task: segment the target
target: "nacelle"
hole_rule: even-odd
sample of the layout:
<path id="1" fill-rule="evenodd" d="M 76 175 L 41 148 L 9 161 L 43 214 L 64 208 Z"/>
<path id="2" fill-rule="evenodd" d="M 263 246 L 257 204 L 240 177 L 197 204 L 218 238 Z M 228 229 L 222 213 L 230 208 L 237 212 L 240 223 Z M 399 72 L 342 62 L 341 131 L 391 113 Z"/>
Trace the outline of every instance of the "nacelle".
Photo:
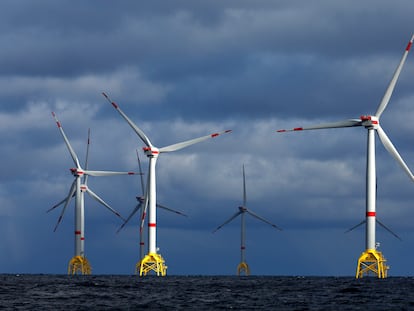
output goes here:
<path id="1" fill-rule="evenodd" d="M 72 175 L 77 176 L 83 176 L 84 172 L 83 171 L 76 168 L 70 168 L 70 170 L 72 174 Z"/>
<path id="2" fill-rule="evenodd" d="M 143 147 L 143 150 L 145 154 L 149 157 L 158 156 L 159 152 L 159 149 L 154 147 Z"/>
<path id="3" fill-rule="evenodd" d="M 360 115 L 361 122 L 362 120 L 362 125 L 367 128 L 377 128 L 379 124 L 379 120 L 376 116 L 366 115 L 362 115 L 361 117 Z"/>

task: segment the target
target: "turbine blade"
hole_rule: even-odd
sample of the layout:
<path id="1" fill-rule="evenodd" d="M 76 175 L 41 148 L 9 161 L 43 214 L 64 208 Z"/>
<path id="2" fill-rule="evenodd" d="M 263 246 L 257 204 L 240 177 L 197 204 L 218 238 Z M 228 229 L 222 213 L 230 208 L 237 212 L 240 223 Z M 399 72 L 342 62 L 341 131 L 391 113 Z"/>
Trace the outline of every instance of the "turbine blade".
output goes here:
<path id="1" fill-rule="evenodd" d="M 414 181 L 414 176 L 400 155 L 386 134 L 380 126 L 379 125 L 377 129 L 376 130 L 379 137 L 382 143 L 386 149 L 396 160 L 411 179 L 412 180 Z"/>
<path id="2" fill-rule="evenodd" d="M 245 168 L 243 163 L 243 206 L 246 207 L 247 198 L 246 197 L 246 190 L 245 175 Z"/>
<path id="3" fill-rule="evenodd" d="M 376 218 L 376 222 L 381 226 L 387 231 L 395 237 L 401 241 L 403 240 L 395 233 L 381 222 L 377 219 Z"/>
<path id="4" fill-rule="evenodd" d="M 145 220 L 148 207 L 148 201 L 149 203 L 147 192 L 144 200 L 144 207 L 142 213 L 140 225 L 140 234 L 142 235 L 143 228 Z"/>
<path id="5" fill-rule="evenodd" d="M 144 201 L 144 207 L 142 211 L 141 217 L 140 228 L 140 236 L 142 237 L 143 232 L 143 228 L 147 211 L 148 207 L 149 200 L 148 197 L 148 193 L 149 177 L 149 173 L 147 177 L 147 182 L 145 194 Z"/>
<path id="6" fill-rule="evenodd" d="M 88 168 L 89 155 L 90 143 L 90 129 L 89 127 L 88 132 L 87 147 L 86 151 L 85 162 L 85 170 L 89 169 Z M 86 174 L 85 176 L 84 174 L 84 184 L 87 184 L 88 176 L 90 176 Z"/>
<path id="7" fill-rule="evenodd" d="M 118 234 L 123 228 L 136 213 L 141 207 L 142 206 L 142 202 L 138 203 L 134 209 L 128 217 L 117 231 Z"/>
<path id="8" fill-rule="evenodd" d="M 146 146 L 151 147 L 153 147 L 149 139 L 141 129 L 137 127 L 133 121 L 122 111 L 118 105 L 109 98 L 107 94 L 103 92 L 103 95 L 112 105 L 127 122 L 136 133 L 146 145 Z"/>
<path id="9" fill-rule="evenodd" d="M 257 219 L 262 221 L 270 225 L 276 229 L 280 231 L 282 231 L 282 229 L 276 225 L 270 222 L 264 218 L 247 209 L 246 208 L 246 212 L 249 213 L 249 214 Z"/>
<path id="10" fill-rule="evenodd" d="M 227 220 L 222 224 L 216 228 L 216 229 L 211 232 L 214 233 L 230 222 L 238 216 L 244 212 L 240 211 L 236 213 Z"/>
<path id="11" fill-rule="evenodd" d="M 67 198 L 66 196 L 63 200 L 56 204 L 52 207 L 45 212 L 47 213 L 53 210 L 62 204 L 67 200 Z"/>
<path id="12" fill-rule="evenodd" d="M 133 172 L 125 172 L 107 171 L 95 171 L 85 170 L 84 173 L 85 175 L 96 176 L 107 176 L 124 175 L 135 175 L 135 173 Z"/>
<path id="13" fill-rule="evenodd" d="M 359 119 L 349 119 L 343 121 L 328 123 L 313 126 L 303 127 L 299 127 L 291 129 L 281 129 L 276 131 L 279 132 L 287 132 L 294 131 L 311 130 L 320 129 L 337 128 L 350 127 L 361 126 L 363 122 Z"/>
<path id="14" fill-rule="evenodd" d="M 111 207 L 101 198 L 91 190 L 87 186 L 86 191 L 92 198 L 93 198 L 104 206 L 113 213 L 120 218 L 125 221 L 125 219 L 116 211 Z"/>
<path id="15" fill-rule="evenodd" d="M 400 62 L 396 69 L 388 87 L 377 110 L 375 114 L 376 117 L 379 118 L 387 106 L 391 97 L 397 81 L 401 72 L 403 66 L 405 62 L 410 49 L 412 45 L 414 39 L 414 35 L 413 35 L 406 48 L 404 52 Z"/>
<path id="16" fill-rule="evenodd" d="M 70 202 L 72 198 L 75 194 L 76 190 L 76 179 L 75 179 L 71 186 L 68 196 L 66 197 L 65 204 L 63 208 L 56 224 L 54 230 L 55 233 L 57 229 L 63 218 L 66 208 Z"/>
<path id="17" fill-rule="evenodd" d="M 74 162 L 74 163 L 78 169 L 81 168 L 78 158 L 69 141 L 61 125 L 61 124 L 57 118 L 56 114 L 53 112 L 52 111 L 52 116 L 53 116 L 64 140 L 72 158 Z"/>
<path id="18" fill-rule="evenodd" d="M 203 141 L 212 138 L 214 138 L 222 134 L 231 132 L 231 130 L 225 130 L 227 131 L 223 131 L 204 136 L 197 138 L 178 143 L 161 148 L 159 150 L 160 153 L 165 152 L 170 152 L 174 151 L 179 150 L 186 147 Z"/>
<path id="19" fill-rule="evenodd" d="M 141 184 L 142 195 L 144 195 L 145 189 L 144 184 L 142 168 L 141 163 L 139 156 L 138 150 L 136 150 L 137 157 L 139 168 L 139 172 L 140 176 Z"/>
<path id="20" fill-rule="evenodd" d="M 358 227 L 366 223 L 366 220 L 365 219 L 359 223 L 351 228 L 345 231 L 344 233 L 347 233 L 352 231 Z"/>
<path id="21" fill-rule="evenodd" d="M 84 167 L 86 171 L 88 168 L 89 153 L 90 145 L 90 129 L 89 127 L 88 132 L 87 147 L 86 151 L 85 162 L 85 167 Z"/>
<path id="22" fill-rule="evenodd" d="M 157 203 L 156 206 L 162 209 L 166 210 L 170 212 L 172 212 L 185 217 L 189 217 L 187 215 L 181 212 L 167 207 Z"/>

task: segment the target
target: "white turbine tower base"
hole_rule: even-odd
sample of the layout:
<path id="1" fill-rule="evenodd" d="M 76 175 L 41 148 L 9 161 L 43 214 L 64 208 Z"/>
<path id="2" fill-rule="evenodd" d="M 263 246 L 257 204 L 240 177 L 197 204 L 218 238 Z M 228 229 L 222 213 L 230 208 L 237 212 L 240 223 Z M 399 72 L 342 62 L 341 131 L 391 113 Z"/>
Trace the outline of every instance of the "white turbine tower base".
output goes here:
<path id="1" fill-rule="evenodd" d="M 176 151 L 211 138 L 214 138 L 222 134 L 231 132 L 231 130 L 224 131 L 204 136 L 175 144 L 160 148 L 155 147 L 150 140 L 140 128 L 122 111 L 118 105 L 109 98 L 107 94 L 102 93 L 108 101 L 126 121 L 144 143 L 146 146 L 143 148 L 144 152 L 149 159 L 149 164 L 147 188 L 147 193 L 145 196 L 145 205 L 144 203 L 142 222 L 146 213 L 147 207 L 149 208 L 148 231 L 148 254 L 137 263 L 136 268 L 137 273 L 141 276 L 145 276 L 152 271 L 158 276 L 165 276 L 167 267 L 163 258 L 157 251 L 156 240 L 156 206 L 157 202 L 156 195 L 156 176 L 155 172 L 157 159 L 161 153 L 164 153 Z"/>
<path id="2" fill-rule="evenodd" d="M 144 255 L 144 245 L 145 247 L 144 238 L 144 232 L 143 228 L 146 216 L 146 211 L 147 201 L 146 199 L 147 195 L 145 189 L 143 177 L 143 173 L 139 156 L 138 151 L 137 152 L 137 157 L 139 168 L 139 172 L 141 179 L 141 185 L 142 195 L 136 197 L 138 203 L 134 209 L 125 221 L 118 230 L 117 233 L 122 230 L 122 229 L 137 212 L 141 209 L 141 216 L 140 221 L 141 219 L 140 230 L 140 254 L 139 258 L 142 259 Z M 167 207 L 158 203 L 157 202 L 156 207 L 179 215 L 187 217 L 187 215 L 181 212 Z"/>
<path id="3" fill-rule="evenodd" d="M 76 167 L 69 169 L 75 178 L 71 186 L 68 196 L 48 210 L 48 212 L 56 208 L 64 203 L 64 205 L 54 230 L 55 232 L 63 218 L 64 213 L 72 198 L 75 197 L 75 256 L 70 260 L 68 268 L 68 274 L 91 274 L 91 266 L 85 255 L 84 245 L 85 239 L 84 231 L 85 226 L 84 213 L 84 193 L 87 193 L 94 199 L 104 206 L 118 217 L 123 219 L 119 213 L 112 208 L 102 199 L 87 186 L 88 176 L 103 176 L 126 175 L 135 175 L 131 172 L 96 171 L 88 170 L 88 165 L 89 145 L 90 141 L 88 132 L 87 154 L 86 155 L 85 169 L 82 168 L 76 154 L 63 130 L 61 124 L 54 113 L 52 112 L 54 118 Z"/>
<path id="4" fill-rule="evenodd" d="M 353 119 L 314 126 L 296 128 L 289 130 L 277 130 L 281 132 L 336 128 L 364 126 L 367 130 L 367 143 L 366 178 L 366 221 L 366 249 L 361 255 L 358 260 L 356 274 L 356 278 L 361 278 L 365 275 L 373 274 L 380 278 L 386 278 L 389 267 L 386 264 L 386 260 L 382 253 L 377 250 L 376 235 L 376 174 L 375 151 L 375 131 L 386 149 L 395 159 L 412 180 L 414 181 L 414 176 L 388 137 L 380 126 L 379 120 L 383 112 L 388 104 L 403 66 L 414 40 L 414 34 L 407 46 L 400 62 L 382 99 L 376 111 L 375 115 L 364 115 L 357 119 Z"/>

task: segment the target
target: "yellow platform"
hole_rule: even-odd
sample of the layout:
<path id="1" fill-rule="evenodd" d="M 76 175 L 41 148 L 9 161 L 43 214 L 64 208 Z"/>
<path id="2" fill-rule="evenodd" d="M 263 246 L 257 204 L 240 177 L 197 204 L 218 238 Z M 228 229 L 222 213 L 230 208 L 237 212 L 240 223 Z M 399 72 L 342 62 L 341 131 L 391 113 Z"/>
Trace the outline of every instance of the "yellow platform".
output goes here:
<path id="1" fill-rule="evenodd" d="M 68 268 L 68 274 L 71 275 L 79 274 L 84 275 L 90 275 L 92 270 L 88 260 L 84 257 L 80 256 L 75 256 L 70 260 Z"/>
<path id="2" fill-rule="evenodd" d="M 246 262 L 242 262 L 238 265 L 237 270 L 237 272 L 239 276 L 244 272 L 244 273 L 246 276 L 250 275 L 250 270 L 248 264 Z"/>
<path id="3" fill-rule="evenodd" d="M 154 253 L 149 253 L 140 261 L 136 264 L 136 268 L 135 273 L 140 275 L 138 276 L 146 276 L 149 272 L 153 271 L 157 276 L 166 276 L 167 265 L 166 267 L 165 262 L 165 261 L 160 254 Z"/>
<path id="4" fill-rule="evenodd" d="M 382 253 L 374 249 L 368 249 L 362 253 L 358 260 L 358 264 L 356 274 L 356 278 L 361 278 L 365 275 L 368 276 L 373 275 L 379 278 L 387 278 L 387 272 L 389 268 L 386 264 L 386 260 Z"/>

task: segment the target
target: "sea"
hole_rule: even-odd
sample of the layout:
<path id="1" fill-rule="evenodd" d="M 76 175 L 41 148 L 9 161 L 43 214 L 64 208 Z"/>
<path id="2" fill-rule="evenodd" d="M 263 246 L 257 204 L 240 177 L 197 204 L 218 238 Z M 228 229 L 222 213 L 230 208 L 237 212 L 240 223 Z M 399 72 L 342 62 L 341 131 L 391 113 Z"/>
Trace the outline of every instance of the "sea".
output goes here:
<path id="1" fill-rule="evenodd" d="M 144 277 L 121 275 L 91 275 L 87 276 L 49 275 L 20 275 L 0 274 L 0 310 L 170 310 L 335 310 L 414 310 L 414 277 L 391 277 L 384 279 L 369 277 L 358 279 L 351 277 L 248 276 L 168 276 L 164 277 L 148 276 Z"/>

